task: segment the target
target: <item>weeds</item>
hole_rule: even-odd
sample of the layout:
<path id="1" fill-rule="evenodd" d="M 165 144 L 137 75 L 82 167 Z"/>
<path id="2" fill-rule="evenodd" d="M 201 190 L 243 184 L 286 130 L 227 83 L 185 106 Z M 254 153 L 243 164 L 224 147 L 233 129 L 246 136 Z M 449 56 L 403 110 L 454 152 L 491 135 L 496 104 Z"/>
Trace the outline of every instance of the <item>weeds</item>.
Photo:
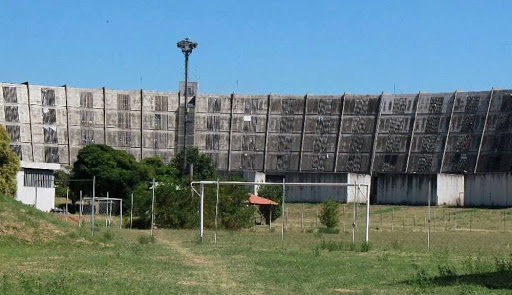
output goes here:
<path id="1" fill-rule="evenodd" d="M 432 281 L 432 278 L 424 268 L 416 264 L 414 264 L 412 265 L 415 270 L 415 281 L 417 285 L 421 287 L 425 287 L 431 285 Z"/>
<path id="2" fill-rule="evenodd" d="M 391 245 L 392 249 L 399 251 L 403 250 L 403 241 L 401 240 L 394 240 Z"/>
<path id="3" fill-rule="evenodd" d="M 340 230 L 341 229 L 335 228 L 331 228 L 321 227 L 319 228 L 318 229 L 318 233 L 333 234 L 339 234 Z"/>
<path id="4" fill-rule="evenodd" d="M 512 271 L 512 254 L 508 257 L 504 258 L 500 258 L 496 257 L 495 260 L 495 270 L 498 272 Z"/>
<path id="5" fill-rule="evenodd" d="M 138 243 L 143 245 L 151 243 L 152 244 L 156 243 L 155 242 L 155 240 L 154 236 L 149 236 L 143 235 L 145 236 L 139 236 L 138 241 Z"/>
<path id="6" fill-rule="evenodd" d="M 440 278 L 441 277 L 453 277 L 457 275 L 454 267 L 453 266 L 444 264 L 445 265 L 438 265 L 438 270 Z"/>
<path id="7" fill-rule="evenodd" d="M 361 252 L 369 252 L 371 248 L 371 243 L 367 242 L 362 242 L 361 247 Z"/>

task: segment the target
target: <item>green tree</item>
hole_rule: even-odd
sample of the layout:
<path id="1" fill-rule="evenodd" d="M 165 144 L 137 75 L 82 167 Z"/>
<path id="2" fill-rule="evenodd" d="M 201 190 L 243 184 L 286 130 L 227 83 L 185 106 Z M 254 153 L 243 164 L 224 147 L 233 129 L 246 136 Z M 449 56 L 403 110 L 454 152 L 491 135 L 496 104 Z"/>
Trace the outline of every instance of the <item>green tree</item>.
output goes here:
<path id="1" fill-rule="evenodd" d="M 149 227 L 151 219 L 151 206 L 152 194 L 150 182 L 154 176 L 157 182 L 155 188 L 155 223 L 161 228 L 194 228 L 198 226 L 199 216 L 199 198 L 196 193 L 192 193 L 188 182 L 188 178 L 181 174 L 182 156 L 179 152 L 167 167 L 158 157 L 145 158 L 141 161 L 139 169 L 144 173 L 143 181 L 136 186 L 134 193 L 134 212 L 137 217 L 134 223 L 135 227 Z M 229 229 L 238 229 L 251 226 L 255 210 L 253 207 L 248 207 L 246 203 L 249 189 L 242 186 L 221 186 L 219 194 L 219 226 Z M 213 179 L 216 173 L 211 159 L 194 148 L 188 149 L 187 162 L 194 164 L 194 179 Z M 215 214 L 216 190 L 214 186 L 205 186 L 204 217 L 205 227 L 213 227 Z"/>
<path id="2" fill-rule="evenodd" d="M 215 169 L 212 160 L 206 154 L 200 153 L 196 147 L 187 147 L 187 166 L 193 163 L 193 180 L 210 180 L 215 178 Z M 183 152 L 179 151 L 171 161 L 170 164 L 178 173 L 178 177 L 183 177 Z"/>
<path id="3" fill-rule="evenodd" d="M 188 189 L 181 189 L 173 183 L 160 183 L 155 189 L 155 195 L 158 196 L 155 201 L 156 205 L 155 214 L 155 223 L 161 227 L 172 228 L 193 228 L 198 226 L 199 217 L 197 208 L 198 206 L 198 198 L 196 195 L 192 195 Z"/>
<path id="4" fill-rule="evenodd" d="M 127 198 L 141 179 L 141 171 L 140 166 L 133 156 L 124 151 L 116 150 L 109 146 L 105 145 L 88 145 L 80 150 L 76 161 L 73 166 L 72 174 L 69 180 L 92 180 L 96 175 L 96 196 L 102 197 L 106 197 L 107 192 L 110 192 L 110 197 Z M 84 195 L 92 196 L 92 183 L 88 181 L 71 181 L 70 188 L 75 195 L 79 195 L 79 191 L 82 190 Z"/>
<path id="5" fill-rule="evenodd" d="M 272 200 L 280 204 L 282 200 L 282 186 L 261 186 L 258 190 L 258 195 L 265 198 Z M 282 207 L 278 205 L 274 205 L 270 206 L 259 206 L 259 211 L 264 218 L 268 225 L 270 221 L 270 212 L 272 212 L 271 216 L 273 221 L 280 217 L 282 213 Z"/>
<path id="6" fill-rule="evenodd" d="M 256 211 L 255 207 L 247 205 L 248 195 L 250 191 L 249 187 L 234 185 L 222 185 L 219 190 L 219 206 L 220 226 L 227 229 L 235 230 L 243 228 L 247 228 L 253 225 L 254 215 Z M 210 216 L 215 216 L 215 199 L 216 189 L 212 186 L 211 192 L 208 196 L 211 201 L 208 207 L 210 212 Z M 213 222 L 215 219 L 209 219 Z"/>
<path id="7" fill-rule="evenodd" d="M 14 195 L 16 191 L 16 175 L 20 168 L 20 161 L 16 154 L 9 148 L 10 140 L 9 136 L 4 126 L 0 124 L 0 193 L 6 193 L 9 195 Z"/>
<path id="8" fill-rule="evenodd" d="M 62 170 L 58 170 L 54 172 L 55 192 L 56 197 L 65 198 L 67 193 L 67 190 L 69 186 L 69 182 L 71 171 L 71 167 L 66 167 L 66 168 Z M 73 197 L 73 194 L 69 194 L 69 198 L 70 198 L 73 204 L 77 201 L 78 201 L 79 197 L 78 195 L 78 199 L 77 199 Z"/>
<path id="9" fill-rule="evenodd" d="M 320 218 L 321 223 L 327 227 L 328 228 L 335 228 L 339 223 L 340 218 L 339 209 L 339 205 L 336 201 L 330 200 L 329 200 L 322 203 L 322 206 L 319 218 Z"/>
<path id="10" fill-rule="evenodd" d="M 177 179 L 178 171 L 171 165 L 165 165 L 162 160 L 159 156 L 151 157 L 145 158 L 140 161 L 140 168 L 143 180 L 146 181 L 151 181 L 154 177 L 156 181 L 169 181 L 169 179 Z"/>

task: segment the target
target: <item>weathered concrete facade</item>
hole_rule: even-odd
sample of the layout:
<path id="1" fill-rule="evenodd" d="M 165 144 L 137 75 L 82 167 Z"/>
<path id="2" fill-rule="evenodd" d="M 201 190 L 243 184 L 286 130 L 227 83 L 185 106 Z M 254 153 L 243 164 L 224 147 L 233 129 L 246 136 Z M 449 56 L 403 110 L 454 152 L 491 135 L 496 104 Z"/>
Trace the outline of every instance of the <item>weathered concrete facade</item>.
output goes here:
<path id="1" fill-rule="evenodd" d="M 464 206 L 464 175 L 450 174 L 381 174 L 376 177 L 376 192 L 372 199 L 373 202 L 382 204 L 413 205 L 427 205 L 430 192 L 430 201 L 432 205 L 456 206 Z"/>
<path id="2" fill-rule="evenodd" d="M 289 179 L 313 179 L 324 182 L 345 182 L 359 174 L 363 182 L 384 185 L 394 177 L 400 182 L 408 183 L 407 175 L 417 174 L 412 181 L 423 188 L 420 175 L 451 174 L 510 173 L 512 168 L 512 90 L 494 90 L 489 91 L 469 92 L 366 95 L 289 95 L 197 94 L 194 90 L 195 106 L 187 109 L 187 144 L 196 146 L 211 157 L 219 171 L 234 172 L 252 171 L 264 173 L 268 177 L 285 176 Z M 183 139 L 185 106 L 178 92 L 162 92 L 139 90 L 111 90 L 103 88 L 89 89 L 1 83 L 0 88 L 1 105 L 0 120 L 6 126 L 11 138 L 11 147 L 22 160 L 70 165 L 75 161 L 78 151 L 87 144 L 104 143 L 132 154 L 136 159 L 156 155 L 167 161 L 183 147 Z M 388 189 L 374 187 L 378 202 L 394 197 L 385 195 Z M 450 193 L 448 199 L 438 199 L 439 203 L 453 203 L 456 198 Z M 370 175 L 385 178 L 381 181 L 370 181 Z M 323 192 L 319 200 L 330 196 L 331 192 Z M 434 183 L 444 183 L 439 177 Z M 350 193 L 345 192 L 346 198 L 350 199 Z"/>
<path id="3" fill-rule="evenodd" d="M 465 195 L 464 206 L 479 206 L 502 207 L 512 207 L 512 173 L 487 173 L 485 174 L 466 175 L 465 184 Z"/>

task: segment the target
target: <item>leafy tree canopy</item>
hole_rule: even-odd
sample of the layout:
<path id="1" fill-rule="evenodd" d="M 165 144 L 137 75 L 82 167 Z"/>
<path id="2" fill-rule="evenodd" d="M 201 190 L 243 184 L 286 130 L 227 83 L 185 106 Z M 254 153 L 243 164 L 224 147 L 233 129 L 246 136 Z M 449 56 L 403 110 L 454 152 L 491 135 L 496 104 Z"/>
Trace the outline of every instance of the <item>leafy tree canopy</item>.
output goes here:
<path id="1" fill-rule="evenodd" d="M 10 195 L 14 195 L 16 191 L 16 175 L 20 168 L 20 161 L 16 154 L 11 150 L 9 146 L 10 140 L 9 136 L 4 126 L 0 124 L 0 193 L 6 193 Z"/>
<path id="2" fill-rule="evenodd" d="M 74 194 L 78 195 L 81 189 L 85 195 L 92 195 L 92 182 L 76 181 L 77 180 L 91 180 L 96 176 L 96 196 L 106 197 L 108 191 L 111 197 L 115 197 L 126 198 L 138 183 L 141 179 L 142 170 L 133 156 L 122 150 L 116 150 L 109 146 L 96 144 L 86 146 L 79 151 L 77 159 L 74 164 L 71 178 L 70 187 Z"/>
<path id="3" fill-rule="evenodd" d="M 204 154 L 200 153 L 196 147 L 187 147 L 187 166 L 193 163 L 193 180 L 210 180 L 215 178 L 215 169 L 212 162 L 211 158 Z M 177 171 L 180 178 L 184 176 L 182 171 L 183 165 L 183 152 L 179 151 L 172 160 L 170 164 Z"/>
<path id="4" fill-rule="evenodd" d="M 140 167 L 143 179 L 143 180 L 148 181 L 152 180 L 154 177 L 158 182 L 163 181 L 169 181 L 169 179 L 176 179 L 179 173 L 174 166 L 170 165 L 165 165 L 160 157 L 154 156 L 155 157 L 150 157 L 142 159 L 140 163 Z"/>

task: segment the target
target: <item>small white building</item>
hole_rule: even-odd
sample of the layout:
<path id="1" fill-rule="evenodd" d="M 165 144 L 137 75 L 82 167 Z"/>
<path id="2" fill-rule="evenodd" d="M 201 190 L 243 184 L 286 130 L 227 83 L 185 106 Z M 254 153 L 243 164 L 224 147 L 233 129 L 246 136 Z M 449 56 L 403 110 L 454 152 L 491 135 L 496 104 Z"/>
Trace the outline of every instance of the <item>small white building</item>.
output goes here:
<path id="1" fill-rule="evenodd" d="M 16 200 L 20 201 L 25 204 L 34 206 L 36 208 L 42 211 L 49 212 L 55 205 L 54 172 L 60 169 L 60 164 L 36 162 L 21 161 L 21 169 L 17 174 L 17 185 Z"/>

